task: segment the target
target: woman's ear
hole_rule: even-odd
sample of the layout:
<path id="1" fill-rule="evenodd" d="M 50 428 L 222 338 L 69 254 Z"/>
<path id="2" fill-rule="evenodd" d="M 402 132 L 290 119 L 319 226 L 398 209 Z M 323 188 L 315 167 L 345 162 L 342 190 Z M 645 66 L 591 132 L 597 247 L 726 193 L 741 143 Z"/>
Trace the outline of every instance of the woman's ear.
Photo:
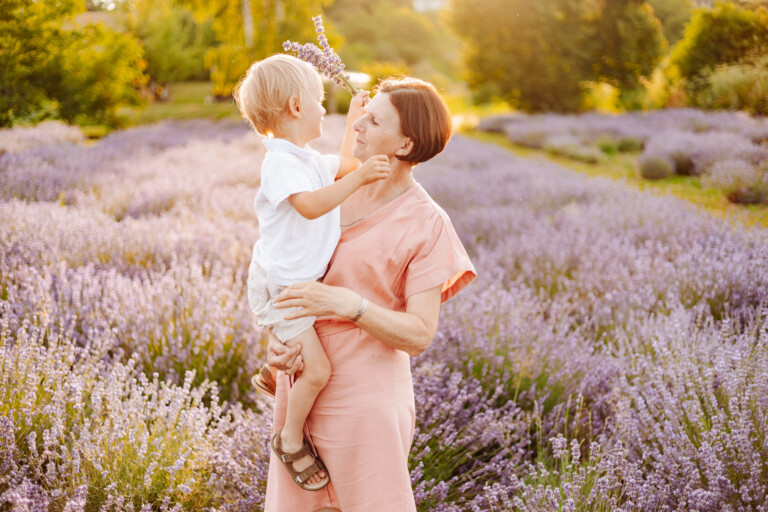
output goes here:
<path id="1" fill-rule="evenodd" d="M 412 150 L 414 145 L 412 139 L 408 137 L 405 137 L 403 142 L 399 148 L 395 152 L 395 156 L 405 156 L 409 154 Z"/>
<path id="2" fill-rule="evenodd" d="M 297 117 L 295 118 L 301 117 L 300 108 L 300 100 L 297 95 L 292 95 L 289 99 L 288 104 L 289 114 L 293 117 Z"/>

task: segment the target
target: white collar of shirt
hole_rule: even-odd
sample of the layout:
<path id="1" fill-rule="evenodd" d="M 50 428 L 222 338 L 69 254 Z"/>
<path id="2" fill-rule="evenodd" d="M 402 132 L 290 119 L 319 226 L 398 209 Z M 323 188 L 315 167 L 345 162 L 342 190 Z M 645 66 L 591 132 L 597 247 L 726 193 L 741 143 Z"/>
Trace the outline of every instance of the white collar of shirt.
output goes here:
<path id="1" fill-rule="evenodd" d="M 310 158 L 317 156 L 318 153 L 307 146 L 301 148 L 287 140 L 279 138 L 269 138 L 261 140 L 268 151 L 281 151 L 297 155 L 301 157 Z"/>

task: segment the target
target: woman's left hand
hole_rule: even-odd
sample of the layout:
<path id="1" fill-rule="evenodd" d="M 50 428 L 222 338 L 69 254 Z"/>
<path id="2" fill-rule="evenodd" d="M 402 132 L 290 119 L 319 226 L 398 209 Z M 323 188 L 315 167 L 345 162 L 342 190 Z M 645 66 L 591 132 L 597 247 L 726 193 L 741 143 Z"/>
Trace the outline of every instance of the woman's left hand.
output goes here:
<path id="1" fill-rule="evenodd" d="M 278 309 L 294 307 L 301 308 L 300 311 L 286 315 L 285 319 L 292 319 L 309 316 L 325 316 L 336 315 L 346 319 L 354 317 L 362 299 L 360 295 L 346 288 L 327 285 L 313 281 L 290 285 L 275 298 L 274 307 Z"/>

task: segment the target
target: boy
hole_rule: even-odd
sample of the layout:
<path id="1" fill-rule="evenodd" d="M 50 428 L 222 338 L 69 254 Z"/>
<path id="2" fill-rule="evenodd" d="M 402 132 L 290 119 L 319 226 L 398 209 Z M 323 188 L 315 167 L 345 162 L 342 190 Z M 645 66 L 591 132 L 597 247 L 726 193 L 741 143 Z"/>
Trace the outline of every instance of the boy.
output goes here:
<path id="1" fill-rule="evenodd" d="M 361 165 L 351 154 L 355 134 L 351 124 L 364 114 L 364 102 L 367 92 L 362 91 L 351 100 L 344 141 L 339 156 L 321 155 L 305 145 L 322 134 L 324 88 L 318 73 L 308 64 L 294 57 L 280 54 L 254 63 L 235 89 L 234 94 L 239 110 L 257 132 L 268 137 L 263 142 L 268 150 L 262 165 L 261 184 L 254 202 L 260 228 L 260 238 L 254 246 L 248 281 L 249 304 L 261 328 L 268 329 L 283 343 L 290 347 L 301 344 L 304 369 L 289 391 L 285 427 L 272 438 L 272 446 L 294 482 L 305 490 L 318 490 L 326 486 L 330 480 L 321 461 L 311 451 L 303 435 L 304 424 L 317 396 L 330 378 L 331 367 L 313 328 L 315 317 L 285 320 L 291 309 L 276 310 L 272 307 L 274 298 L 286 287 L 299 282 L 316 280 L 323 276 L 340 237 L 339 205 L 361 186 L 388 176 L 389 159 L 381 154 L 373 157 Z M 271 378 L 270 371 L 262 369 L 262 378 Z M 256 376 L 253 382 L 259 387 L 266 385 Z"/>

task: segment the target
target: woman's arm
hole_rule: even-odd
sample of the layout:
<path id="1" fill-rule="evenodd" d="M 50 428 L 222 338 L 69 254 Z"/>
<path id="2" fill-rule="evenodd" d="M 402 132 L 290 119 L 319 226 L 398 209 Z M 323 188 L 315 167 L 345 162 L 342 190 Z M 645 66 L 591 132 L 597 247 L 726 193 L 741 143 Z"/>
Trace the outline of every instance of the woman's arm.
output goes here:
<path id="1" fill-rule="evenodd" d="M 341 149 L 339 154 L 340 158 L 339 170 L 337 172 L 336 179 L 340 179 L 360 166 L 361 162 L 352 155 L 352 149 L 354 145 L 356 132 L 353 127 L 354 122 L 365 114 L 364 106 L 370 99 L 368 91 L 361 90 L 351 100 L 348 113 L 345 133 Z"/>
<path id="2" fill-rule="evenodd" d="M 400 312 L 391 310 L 370 302 L 362 316 L 357 320 L 356 324 L 373 336 L 393 348 L 404 351 L 412 356 L 417 356 L 428 347 L 436 333 L 441 301 L 441 285 L 413 295 L 407 299 L 405 312 Z M 307 316 L 323 316 L 334 315 L 350 319 L 357 315 L 362 299 L 359 294 L 346 288 L 331 286 L 315 282 L 307 282 L 288 287 L 276 298 L 274 304 L 275 308 L 300 307 L 303 311 L 285 317 L 289 319 Z"/>

